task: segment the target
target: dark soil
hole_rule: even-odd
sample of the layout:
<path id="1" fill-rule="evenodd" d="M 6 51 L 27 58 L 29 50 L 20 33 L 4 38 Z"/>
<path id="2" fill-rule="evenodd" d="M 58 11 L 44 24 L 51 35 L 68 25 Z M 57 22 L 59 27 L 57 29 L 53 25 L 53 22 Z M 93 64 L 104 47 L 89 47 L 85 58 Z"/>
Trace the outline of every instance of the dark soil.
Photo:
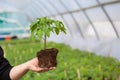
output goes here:
<path id="1" fill-rule="evenodd" d="M 57 61 L 56 56 L 57 58 L 58 49 L 54 48 L 50 48 L 52 49 L 48 49 L 42 50 L 38 52 L 37 51 L 37 56 L 39 61 L 39 65 L 41 68 L 45 68 L 56 67 L 57 65 Z"/>

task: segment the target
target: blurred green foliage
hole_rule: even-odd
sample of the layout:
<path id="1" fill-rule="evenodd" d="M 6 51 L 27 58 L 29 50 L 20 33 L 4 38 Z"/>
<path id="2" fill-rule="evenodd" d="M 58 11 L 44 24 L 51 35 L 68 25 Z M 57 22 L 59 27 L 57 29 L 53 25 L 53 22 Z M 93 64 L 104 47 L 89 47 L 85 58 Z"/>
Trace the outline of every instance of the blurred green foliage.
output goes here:
<path id="1" fill-rule="evenodd" d="M 103 80 L 103 78 L 106 78 L 110 80 L 116 80 L 120 74 L 120 62 L 117 60 L 113 58 L 100 56 L 90 52 L 81 51 L 77 49 L 72 49 L 67 45 L 60 43 L 49 42 L 48 45 L 47 43 L 48 48 L 52 48 L 52 47 L 60 49 L 57 57 L 58 65 L 56 69 L 48 72 L 42 73 L 35 73 L 30 71 L 20 80 L 91 80 L 88 78 L 92 78 L 92 80 Z M 35 57 L 37 52 L 40 48 L 41 50 L 43 46 L 41 45 L 44 43 L 39 44 L 39 41 L 33 41 L 35 42 L 25 39 L 23 40 L 15 40 L 8 42 L 1 41 L 0 44 L 2 44 L 2 46 L 6 54 L 7 59 L 8 59 L 13 66 L 20 64 L 26 61 Z"/>

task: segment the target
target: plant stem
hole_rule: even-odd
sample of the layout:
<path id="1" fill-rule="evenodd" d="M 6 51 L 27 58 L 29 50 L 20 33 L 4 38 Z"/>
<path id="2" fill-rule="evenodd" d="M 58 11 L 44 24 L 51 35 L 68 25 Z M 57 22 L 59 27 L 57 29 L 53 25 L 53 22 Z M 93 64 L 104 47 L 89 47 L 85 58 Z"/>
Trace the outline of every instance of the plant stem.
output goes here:
<path id="1" fill-rule="evenodd" d="M 46 48 L 46 33 L 44 36 L 44 51 Z"/>

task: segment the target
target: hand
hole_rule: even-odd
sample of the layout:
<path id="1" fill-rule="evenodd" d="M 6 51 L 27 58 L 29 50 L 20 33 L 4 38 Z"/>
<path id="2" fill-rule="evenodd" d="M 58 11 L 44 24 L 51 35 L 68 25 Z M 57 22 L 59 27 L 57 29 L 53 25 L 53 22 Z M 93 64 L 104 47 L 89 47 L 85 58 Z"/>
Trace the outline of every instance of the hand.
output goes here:
<path id="1" fill-rule="evenodd" d="M 50 70 L 54 70 L 55 68 L 56 67 L 44 68 L 40 68 L 38 64 L 38 59 L 37 58 L 33 58 L 33 59 L 27 62 L 26 63 L 28 70 L 32 70 L 32 71 L 40 73 L 38 72 L 45 72 Z"/>
<path id="2" fill-rule="evenodd" d="M 10 71 L 10 76 L 11 80 L 18 80 L 23 76 L 30 70 L 34 71 L 35 72 L 44 72 L 55 69 L 55 67 L 47 68 L 40 68 L 38 64 L 38 60 L 39 59 L 36 58 L 32 59 L 24 63 L 13 67 Z"/>

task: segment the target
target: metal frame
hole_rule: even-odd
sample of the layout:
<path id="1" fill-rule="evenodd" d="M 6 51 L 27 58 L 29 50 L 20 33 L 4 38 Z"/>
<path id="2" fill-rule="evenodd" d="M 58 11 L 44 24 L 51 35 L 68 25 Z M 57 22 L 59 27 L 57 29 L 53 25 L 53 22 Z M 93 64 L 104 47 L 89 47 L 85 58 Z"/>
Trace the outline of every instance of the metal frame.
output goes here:
<path id="1" fill-rule="evenodd" d="M 35 11 L 35 13 L 37 16 L 38 14 L 39 16 L 39 12 L 41 16 L 42 15 L 39 10 L 38 11 L 38 7 L 35 5 L 36 1 L 34 1 L 33 5 L 32 3 L 33 10 L 31 11 Z M 38 12 L 38 13 L 36 12 L 37 10 Z"/>
<path id="2" fill-rule="evenodd" d="M 39 7 L 43 6 L 43 8 L 41 9 L 41 12 L 42 10 L 44 11 L 44 14 L 48 15 L 46 14 L 46 11 L 47 11 L 47 13 L 52 12 L 46 7 L 46 5 L 40 0 L 38 2 L 39 3 Z M 42 5 L 40 6 L 40 5 Z M 44 8 L 44 9 L 43 9 Z M 45 10 L 46 10 L 46 11 Z"/>
<path id="3" fill-rule="evenodd" d="M 65 12 L 53 15 L 50 16 L 64 15 L 69 13 L 70 14 L 82 11 L 88 20 L 89 22 L 92 26 L 95 32 L 97 40 L 98 39 L 99 41 L 100 38 L 97 32 L 97 30 L 96 30 L 94 25 L 90 19 L 86 12 L 86 10 L 92 9 L 97 7 L 101 7 L 104 12 L 106 16 L 110 22 L 114 30 L 117 37 L 118 39 L 120 37 L 118 33 L 116 28 L 115 27 L 115 26 L 112 21 L 107 12 L 104 8 L 104 6 L 113 4 L 120 3 L 120 0 L 116 0 L 118 1 L 113 1 L 105 3 L 100 3 L 99 1 L 99 4 L 88 7 L 84 8 L 77 9 L 79 10 L 70 11 L 66 9 L 68 11 Z M 81 7 L 77 2 L 76 0 L 75 0 L 78 6 Z M 64 6 L 65 6 L 64 3 L 60 3 Z M 61 2 L 62 2 L 62 1 L 61 0 Z M 97 0 L 97 2 L 98 2 L 98 1 Z M 74 17 L 73 16 L 73 18 L 74 18 Z M 75 20 L 75 22 L 76 22 L 76 21 Z"/>
<path id="4" fill-rule="evenodd" d="M 39 5 L 39 2 L 37 0 L 33 2 L 38 6 L 39 6 L 39 8 L 37 7 L 37 11 L 39 11 L 39 13 L 42 13 L 42 16 L 43 16 L 43 14 L 46 14 L 43 8 L 41 8 L 41 6 Z M 42 10 L 42 12 L 40 10 Z M 41 9 L 39 10 L 39 9 Z"/>
<path id="5" fill-rule="evenodd" d="M 111 24 L 114 30 L 117 37 L 118 38 L 120 38 L 120 37 L 116 28 L 113 22 L 112 21 L 112 20 L 107 12 L 104 7 L 104 5 L 101 5 L 101 7 L 106 16 Z M 100 4 L 99 0 L 96 0 L 96 1 L 100 6 Z"/>
<path id="6" fill-rule="evenodd" d="M 84 36 L 80 27 L 73 15 L 74 14 L 70 13 L 68 9 L 62 1 L 63 0 L 59 0 L 59 1 L 67 11 L 67 13 L 68 11 L 70 15 L 72 18 L 74 22 L 75 20 L 75 24 L 80 33 L 81 36 L 84 40 Z"/>
<path id="7" fill-rule="evenodd" d="M 69 26 L 66 21 L 63 17 L 64 16 L 60 15 L 63 21 L 64 22 L 65 22 L 69 31 L 71 36 L 73 36 L 72 33 L 72 32 L 69 27 Z M 59 15 L 59 11 L 58 10 L 53 3 L 49 0 L 48 1 L 51 5 L 56 11 Z M 53 17 L 54 17 L 54 16 L 53 15 Z"/>
<path id="8" fill-rule="evenodd" d="M 66 12 L 68 11 L 65 12 L 53 15 L 50 16 L 55 16 L 60 14 L 63 15 L 65 14 L 78 12 L 85 10 L 83 11 L 90 9 L 102 6 L 109 5 L 113 4 L 120 3 L 120 0 L 117 1 L 114 1 L 106 3 L 102 3 L 98 5 L 94 5 L 89 7 L 83 8 L 77 10 Z"/>
<path id="9" fill-rule="evenodd" d="M 95 33 L 97 39 L 99 40 L 100 39 L 97 31 L 94 25 L 89 17 L 84 9 L 82 11 L 86 17 L 88 21 L 91 25 Z M 79 5 L 77 0 L 75 1 L 77 5 L 81 8 L 82 8 L 80 4 Z"/>

